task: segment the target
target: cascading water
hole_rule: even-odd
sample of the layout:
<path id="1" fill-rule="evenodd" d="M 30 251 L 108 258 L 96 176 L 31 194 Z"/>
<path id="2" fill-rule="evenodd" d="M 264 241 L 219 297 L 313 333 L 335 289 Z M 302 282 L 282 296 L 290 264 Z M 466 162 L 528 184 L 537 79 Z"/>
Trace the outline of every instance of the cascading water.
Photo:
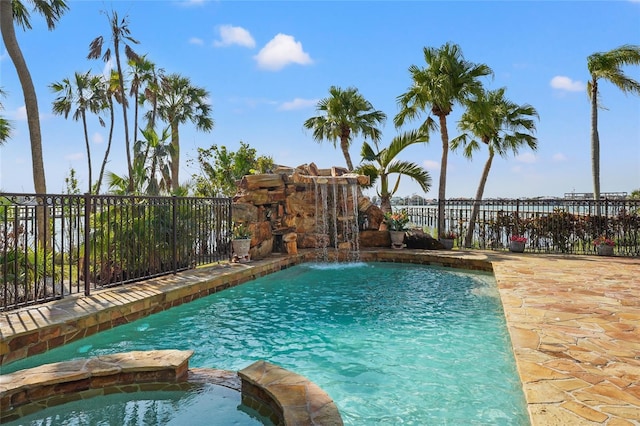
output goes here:
<path id="1" fill-rule="evenodd" d="M 315 194 L 315 208 L 317 255 L 317 260 L 321 262 L 328 262 L 331 256 L 334 260 L 359 261 L 358 195 L 357 180 L 348 178 L 318 177 L 314 180 Z M 330 249 L 333 251 L 330 257 Z"/>

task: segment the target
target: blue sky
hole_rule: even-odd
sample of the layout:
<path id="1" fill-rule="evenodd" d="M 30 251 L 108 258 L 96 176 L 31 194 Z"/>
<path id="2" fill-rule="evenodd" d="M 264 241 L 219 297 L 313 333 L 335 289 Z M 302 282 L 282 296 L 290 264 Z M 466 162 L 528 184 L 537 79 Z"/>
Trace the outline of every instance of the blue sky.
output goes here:
<path id="1" fill-rule="evenodd" d="M 196 156 L 196 148 L 222 144 L 235 151 L 242 140 L 279 164 L 291 166 L 314 162 L 321 168 L 345 165 L 343 156 L 330 142 L 316 143 L 302 122 L 315 114 L 316 101 L 327 96 L 329 86 L 354 87 L 389 119 L 383 128 L 383 145 L 399 132 L 392 124 L 397 109 L 396 98 L 410 86 L 409 65 L 424 66 L 423 47 L 440 47 L 447 42 L 459 44 L 467 61 L 487 64 L 496 74 L 483 82 L 488 89 L 506 87 L 506 96 L 515 103 L 533 105 L 541 116 L 537 124 L 538 152 L 523 150 L 517 158 L 495 158 L 484 197 L 562 196 L 566 192 L 592 192 L 590 149 L 590 106 L 586 91 L 588 55 L 628 44 L 640 44 L 640 1 L 409 1 L 257 1 L 73 1 L 53 32 L 47 31 L 44 21 L 35 15 L 31 32 L 17 28 L 18 38 L 38 92 L 48 193 L 61 193 L 71 166 L 77 171 L 83 192 L 86 187 L 86 157 L 81 123 L 51 114 L 53 95 L 48 85 L 81 71 L 104 72 L 104 62 L 86 59 L 89 43 L 98 35 L 110 36 L 107 17 L 101 12 L 115 10 L 121 17 L 127 16 L 132 37 L 141 42 L 133 48 L 169 73 L 179 73 L 209 92 L 215 126 L 211 133 L 198 132 L 188 123 L 181 127 L 182 166 L 181 181 L 198 171 L 187 167 L 186 160 Z M 640 188 L 640 97 L 626 96 L 608 82 L 600 84 L 602 104 L 608 109 L 600 111 L 599 128 L 601 143 L 601 191 L 629 191 Z M 14 124 L 13 138 L 0 149 L 0 189 L 9 192 L 33 192 L 29 143 L 22 94 L 15 71 L 4 47 L 0 45 L 0 85 L 6 93 L 1 114 Z M 456 152 L 450 154 L 446 197 L 473 197 L 487 154 L 479 151 L 471 162 Z M 441 150 L 439 134 L 433 133 L 428 144 L 409 147 L 400 158 L 418 163 L 430 170 L 433 186 L 427 194 L 405 177 L 398 194 L 436 198 Z M 107 132 L 92 117 L 89 126 L 95 180 L 106 145 Z M 120 174 L 127 173 L 121 122 L 107 169 Z M 448 119 L 450 138 L 459 134 L 456 124 L 463 109 L 456 107 Z M 355 138 L 350 152 L 355 164 L 359 161 L 362 138 Z M 624 69 L 630 77 L 640 80 L 640 67 Z M 420 122 L 411 122 L 401 130 L 415 128 Z"/>

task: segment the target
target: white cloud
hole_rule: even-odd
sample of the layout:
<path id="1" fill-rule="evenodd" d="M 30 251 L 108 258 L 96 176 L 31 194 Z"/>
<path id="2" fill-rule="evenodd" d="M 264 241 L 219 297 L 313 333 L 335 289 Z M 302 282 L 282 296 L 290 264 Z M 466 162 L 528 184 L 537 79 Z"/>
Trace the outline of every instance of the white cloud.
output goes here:
<path id="1" fill-rule="evenodd" d="M 285 102 L 277 108 L 279 110 L 286 111 L 291 110 L 306 109 L 304 108 L 312 107 L 316 105 L 318 101 L 317 99 L 308 99 L 296 98 L 291 101 Z"/>
<path id="2" fill-rule="evenodd" d="M 557 153 L 552 156 L 552 160 L 555 162 L 562 162 L 567 160 L 566 156 L 562 153 Z"/>
<path id="3" fill-rule="evenodd" d="M 189 42 L 189 44 L 199 45 L 203 45 L 204 43 L 204 42 L 201 38 L 195 37 L 191 37 L 188 42 Z"/>
<path id="4" fill-rule="evenodd" d="M 74 161 L 80 160 L 84 159 L 84 154 L 80 152 L 81 153 L 74 153 L 66 155 L 64 156 L 65 160 Z"/>
<path id="5" fill-rule="evenodd" d="M 552 88 L 561 90 L 570 91 L 584 91 L 586 87 L 584 83 L 580 81 L 574 81 L 570 78 L 565 76 L 556 76 L 551 79 L 550 84 Z"/>
<path id="6" fill-rule="evenodd" d="M 425 160 L 423 161 L 423 165 L 427 170 L 434 171 L 438 171 L 440 168 L 440 162 L 435 161 L 431 160 Z"/>
<path id="7" fill-rule="evenodd" d="M 221 40 L 214 40 L 214 46 L 219 47 L 224 47 L 234 45 L 238 45 L 250 48 L 255 47 L 256 43 L 249 31 L 241 27 L 237 27 L 230 25 L 223 25 L 218 28 Z"/>
<path id="8" fill-rule="evenodd" d="M 313 62 L 308 53 L 304 52 L 301 43 L 296 41 L 293 36 L 279 33 L 267 43 L 254 58 L 257 62 L 260 68 L 273 71 L 277 71 L 292 63 L 296 63 L 302 65 L 307 65 Z"/>
<path id="9" fill-rule="evenodd" d="M 532 164 L 537 162 L 537 160 L 536 156 L 532 153 L 525 153 L 518 155 L 515 159 L 516 161 L 529 164 Z"/>
<path id="10" fill-rule="evenodd" d="M 102 144 L 104 141 L 104 137 L 99 133 L 97 132 L 93 134 L 91 138 L 92 142 L 96 144 Z"/>
<path id="11" fill-rule="evenodd" d="M 26 121 L 27 119 L 27 117 L 26 106 L 21 106 L 14 112 L 13 117 L 17 120 L 21 120 Z"/>

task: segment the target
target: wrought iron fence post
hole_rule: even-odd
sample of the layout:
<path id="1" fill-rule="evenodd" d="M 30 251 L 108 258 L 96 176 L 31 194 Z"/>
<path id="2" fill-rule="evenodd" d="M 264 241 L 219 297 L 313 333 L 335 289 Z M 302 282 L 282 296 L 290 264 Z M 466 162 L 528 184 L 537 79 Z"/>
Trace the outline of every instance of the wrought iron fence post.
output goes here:
<path id="1" fill-rule="evenodd" d="M 177 197 L 174 195 L 172 195 L 172 255 L 172 259 L 173 273 L 176 274 L 177 272 Z"/>
<path id="2" fill-rule="evenodd" d="M 90 296 L 90 276 L 89 278 L 90 270 L 90 224 L 91 202 L 91 196 L 89 193 L 85 193 L 83 197 L 84 199 L 84 257 L 83 261 L 84 287 L 84 292 L 85 296 Z"/>

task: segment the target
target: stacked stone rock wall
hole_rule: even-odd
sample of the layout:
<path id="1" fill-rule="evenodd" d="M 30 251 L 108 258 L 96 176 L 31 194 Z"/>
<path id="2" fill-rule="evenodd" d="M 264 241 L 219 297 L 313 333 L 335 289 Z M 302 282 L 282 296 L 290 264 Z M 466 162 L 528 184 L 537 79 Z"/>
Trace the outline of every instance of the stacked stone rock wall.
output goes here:
<path id="1" fill-rule="evenodd" d="M 273 252 L 295 253 L 298 248 L 316 248 L 323 236 L 316 233 L 316 202 L 322 200 L 316 200 L 316 182 L 329 181 L 334 184 L 343 185 L 354 183 L 365 186 L 370 181 L 367 176 L 346 173 L 346 170 L 337 168 L 327 169 L 318 169 L 312 164 L 294 168 L 280 168 L 273 173 L 244 176 L 238 185 L 238 191 L 233 200 L 232 215 L 234 222 L 248 224 L 252 234 L 250 255 L 252 259 L 264 258 Z M 359 220 L 363 227 L 362 231 L 369 230 L 366 239 L 365 246 L 388 246 L 388 233 L 377 231 L 384 216 L 377 206 L 373 205 L 367 197 L 359 195 L 357 201 Z M 354 197 L 350 195 L 347 202 L 349 209 L 353 209 Z M 370 236 L 376 234 L 378 241 Z"/>

